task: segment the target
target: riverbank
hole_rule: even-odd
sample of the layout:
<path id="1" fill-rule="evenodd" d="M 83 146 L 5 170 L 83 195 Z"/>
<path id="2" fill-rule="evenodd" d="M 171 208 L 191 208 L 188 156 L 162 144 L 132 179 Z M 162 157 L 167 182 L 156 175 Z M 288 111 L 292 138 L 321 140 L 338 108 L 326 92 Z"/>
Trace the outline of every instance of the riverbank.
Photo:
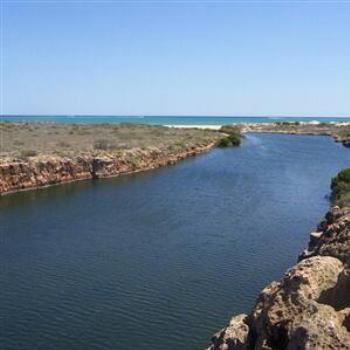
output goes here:
<path id="1" fill-rule="evenodd" d="M 335 139 L 336 142 L 344 143 L 344 146 L 350 146 L 350 122 L 331 123 L 311 122 L 308 123 L 304 122 L 277 122 L 275 123 L 264 123 L 246 124 L 242 124 L 238 125 L 238 126 L 242 133 L 252 132 L 267 133 L 278 133 L 296 135 L 322 135 L 329 136 Z"/>
<path id="2" fill-rule="evenodd" d="M 228 125 L 222 126 L 205 125 L 159 126 L 131 124 L 93 124 L 87 125 L 47 123 L 15 123 L 5 122 L 0 124 L 1 143 L 0 154 L 0 194 L 10 193 L 80 180 L 109 177 L 152 169 L 175 163 L 179 160 L 204 152 L 218 144 L 219 140 L 231 132 L 235 133 L 260 132 L 317 135 L 327 135 L 333 137 L 337 142 L 341 142 L 346 146 L 350 146 L 350 123 L 324 123 L 284 122 Z"/>
<path id="3" fill-rule="evenodd" d="M 180 125 L 173 124 L 169 125 L 165 125 L 166 127 L 173 128 L 178 128 L 182 129 L 183 128 L 187 129 L 190 128 L 209 130 L 221 130 L 219 129 L 223 126 L 221 125 L 212 125 L 208 124 L 204 125 L 197 124 L 189 125 Z"/>
<path id="4" fill-rule="evenodd" d="M 300 255 L 297 264 L 287 271 L 279 282 L 274 281 L 264 288 L 258 297 L 255 305 L 249 314 L 242 314 L 232 317 L 228 325 L 212 337 L 212 344 L 207 350 L 290 349 L 350 349 L 350 168 L 340 172 L 332 181 L 331 208 L 314 232 L 311 232 L 308 247 Z"/>
<path id="5" fill-rule="evenodd" d="M 32 157 L 25 161 L 18 160 L 11 162 L 6 162 L 0 165 L 0 194 L 12 193 L 27 190 L 39 188 L 81 180 L 104 178 L 111 177 L 155 169 L 163 166 L 172 165 L 178 161 L 207 151 L 216 145 L 215 141 L 210 143 L 201 145 L 188 145 L 185 149 L 175 152 L 165 152 L 156 148 L 143 150 L 137 149 L 121 152 L 117 154 L 103 152 L 96 155 L 88 154 L 83 154 L 73 158 L 45 155 Z"/>
<path id="6" fill-rule="evenodd" d="M 192 129 L 173 129 L 160 126 L 132 125 L 74 125 L 31 123 L 1 123 L 0 182 L 0 194 L 10 193 L 80 180 L 102 178 L 143 171 L 173 164 L 178 161 L 206 151 L 215 146 L 224 134 L 216 131 Z"/>
<path id="7" fill-rule="evenodd" d="M 259 133 L 276 133 L 298 135 L 322 135 L 329 136 L 335 139 L 336 142 L 341 142 L 346 146 L 350 146 L 350 122 L 337 122 L 329 123 L 313 121 L 314 122 L 280 122 L 258 123 L 244 123 L 228 125 L 167 125 L 168 127 L 175 128 L 189 128 L 213 130 L 224 130 L 231 127 L 237 128 L 242 133 L 256 132 Z"/>
<path id="8" fill-rule="evenodd" d="M 48 348 L 54 344 L 62 348 L 89 348 L 92 338 L 98 347 L 108 338 L 107 348 L 127 349 L 148 347 L 155 350 L 205 347 L 211 335 L 237 310 L 244 312 L 252 306 L 258 292 L 270 279 L 278 279 L 286 269 L 294 264 L 295 258 L 305 245 L 308 231 L 326 211 L 328 204 L 323 195 L 328 192 L 329 178 L 347 165 L 349 151 L 327 137 L 291 136 L 272 134 L 247 134 L 242 147 L 227 150 L 213 149 L 205 154 L 163 169 L 114 179 L 87 181 L 3 197 L 0 201 L 1 240 L 3 244 L 1 263 L 8 271 L 3 277 L 4 313 L 12 316 L 2 330 L 2 344 L 8 348 L 35 347 L 40 344 Z M 62 333 L 72 335 L 68 338 L 62 337 Z M 46 322 L 41 322 L 44 315 Z"/>

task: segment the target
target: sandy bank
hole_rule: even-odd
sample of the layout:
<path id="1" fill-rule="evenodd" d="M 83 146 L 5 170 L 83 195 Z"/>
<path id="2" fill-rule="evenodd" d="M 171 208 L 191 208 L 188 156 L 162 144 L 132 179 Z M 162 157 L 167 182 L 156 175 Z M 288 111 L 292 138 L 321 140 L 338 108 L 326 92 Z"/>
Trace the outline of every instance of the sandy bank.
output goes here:
<path id="1" fill-rule="evenodd" d="M 221 130 L 219 129 L 223 126 L 221 125 L 164 125 L 164 126 L 172 128 L 176 128 L 193 129 L 191 128 L 198 129 L 202 129 L 217 130 Z"/>

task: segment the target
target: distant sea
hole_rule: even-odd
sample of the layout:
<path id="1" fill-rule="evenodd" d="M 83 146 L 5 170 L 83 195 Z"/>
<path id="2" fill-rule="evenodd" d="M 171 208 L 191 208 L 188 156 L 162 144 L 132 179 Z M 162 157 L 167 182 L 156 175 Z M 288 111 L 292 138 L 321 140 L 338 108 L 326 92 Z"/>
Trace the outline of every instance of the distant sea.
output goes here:
<path id="1" fill-rule="evenodd" d="M 58 116 L 33 116 L 23 115 L 10 116 L 2 115 L 0 117 L 0 121 L 25 122 L 48 122 L 72 124 L 100 124 L 107 123 L 116 124 L 125 123 L 140 124 L 163 125 L 219 125 L 245 123 L 261 123 L 283 121 L 295 121 L 306 122 L 310 121 L 331 122 L 335 122 L 350 121 L 350 118 L 326 117 L 250 117 L 252 116 L 244 117 L 240 116 L 240 117 L 229 116 L 225 117 L 221 116 L 81 116 L 83 115 L 75 116 L 62 115 Z"/>

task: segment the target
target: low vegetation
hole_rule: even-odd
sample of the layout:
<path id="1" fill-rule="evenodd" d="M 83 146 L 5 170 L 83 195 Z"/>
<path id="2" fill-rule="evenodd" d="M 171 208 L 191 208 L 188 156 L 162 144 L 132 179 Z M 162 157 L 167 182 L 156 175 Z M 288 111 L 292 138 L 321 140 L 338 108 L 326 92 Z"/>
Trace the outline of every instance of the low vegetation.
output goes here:
<path id="1" fill-rule="evenodd" d="M 89 152 L 95 153 L 108 152 L 115 153 L 129 149 L 138 148 L 144 149 L 155 147 L 161 150 L 174 153 L 183 150 L 188 146 L 205 145 L 216 142 L 223 136 L 220 132 L 212 130 L 170 128 L 161 126 L 129 124 L 97 124 L 93 125 L 75 124 L 35 123 L 19 123 L 1 122 L 0 127 L 0 158 L 10 157 L 23 159 L 42 154 L 48 155 L 75 156 L 80 153 Z"/>
<path id="2" fill-rule="evenodd" d="M 241 142 L 241 133 L 239 127 L 231 125 L 226 125 L 222 127 L 221 127 L 220 131 L 226 134 L 228 134 L 228 136 L 221 138 L 218 142 L 218 147 L 220 147 L 239 146 Z"/>
<path id="3" fill-rule="evenodd" d="M 331 187 L 332 191 L 332 201 L 333 203 L 342 207 L 345 206 L 350 206 L 350 168 L 346 168 L 338 173 L 338 175 L 332 179 Z"/>
<path id="4" fill-rule="evenodd" d="M 20 153 L 20 158 L 24 159 L 28 159 L 27 158 L 36 156 L 38 154 L 37 151 L 33 150 L 22 150 Z"/>

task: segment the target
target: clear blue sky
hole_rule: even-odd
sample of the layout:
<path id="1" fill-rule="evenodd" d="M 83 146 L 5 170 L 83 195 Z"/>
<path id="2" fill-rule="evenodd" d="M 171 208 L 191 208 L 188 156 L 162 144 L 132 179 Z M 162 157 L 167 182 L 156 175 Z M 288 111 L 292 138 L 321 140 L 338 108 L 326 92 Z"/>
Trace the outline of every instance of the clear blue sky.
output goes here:
<path id="1" fill-rule="evenodd" d="M 342 1 L 192 1 L 62 1 L 14 1 L 2 2 L 2 97 L 1 114 L 65 114 L 172 115 L 233 115 L 350 116 L 350 2 Z"/>

